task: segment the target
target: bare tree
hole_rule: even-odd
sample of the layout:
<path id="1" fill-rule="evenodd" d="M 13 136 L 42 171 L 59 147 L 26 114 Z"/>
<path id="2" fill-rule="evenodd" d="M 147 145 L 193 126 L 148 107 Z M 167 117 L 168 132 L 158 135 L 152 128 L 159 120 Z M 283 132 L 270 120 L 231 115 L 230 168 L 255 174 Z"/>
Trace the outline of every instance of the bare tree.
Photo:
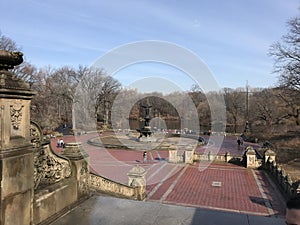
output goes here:
<path id="1" fill-rule="evenodd" d="M 296 124 L 300 126 L 300 18 L 296 17 L 291 19 L 286 23 L 289 29 L 287 34 L 283 36 L 281 42 L 277 42 L 272 45 L 269 52 L 270 56 L 274 58 L 275 61 L 274 66 L 274 72 L 281 74 L 279 80 L 279 85 L 282 91 L 279 96 L 282 100 L 286 102 L 286 106 L 289 107 L 290 111 L 287 115 L 288 116 L 295 119 Z"/>
<path id="2" fill-rule="evenodd" d="M 299 96 L 294 93 L 296 92 L 286 88 L 279 88 L 278 91 L 277 96 L 281 101 L 285 110 L 284 109 L 285 113 L 282 116 L 282 118 L 286 118 L 292 120 L 294 120 L 294 125 L 295 123 L 298 127 L 300 124 L 300 100 Z"/>
<path id="3" fill-rule="evenodd" d="M 32 84 L 36 81 L 37 72 L 37 68 L 33 65 L 24 60 L 24 62 L 17 66 L 12 70 L 13 72 L 17 77 L 22 79 L 30 85 L 31 88 Z M 0 30 L 0 50 L 5 50 L 14 52 L 19 51 L 21 51 L 21 48 L 17 46 L 16 42 L 10 38 L 4 35 L 3 36 Z"/>
<path id="4" fill-rule="evenodd" d="M 274 72 L 280 73 L 280 85 L 282 86 L 291 88 L 300 91 L 300 18 L 296 17 L 290 20 L 289 20 L 287 24 L 289 29 L 288 34 L 283 36 L 281 42 L 277 42 L 272 45 L 269 54 L 274 58 L 275 62 L 274 67 Z"/>
<path id="5" fill-rule="evenodd" d="M 289 109 L 286 106 L 286 104 L 281 97 L 280 99 L 281 90 L 276 88 L 271 89 L 265 89 L 259 92 L 255 92 L 251 98 L 250 105 L 250 111 L 251 117 L 250 115 L 251 121 L 254 126 L 256 125 L 258 129 L 264 129 L 259 132 L 268 133 L 272 134 L 275 130 L 274 125 L 283 127 L 288 121 L 286 119 L 290 118 L 288 114 Z"/>
<path id="6" fill-rule="evenodd" d="M 0 50 L 15 51 L 21 51 L 21 48 L 17 46 L 16 42 L 14 41 L 10 38 L 2 34 L 0 30 Z"/>
<path id="7" fill-rule="evenodd" d="M 244 92 L 240 92 L 232 89 L 226 88 L 224 88 L 224 96 L 226 107 L 228 117 L 227 118 L 227 123 L 229 124 L 233 124 L 233 131 L 235 134 L 238 130 L 238 125 L 243 123 L 244 122 L 245 108 L 245 94 Z"/>
<path id="8" fill-rule="evenodd" d="M 91 122 L 95 124 L 99 120 L 105 120 L 106 123 L 108 123 L 110 119 L 110 112 L 113 101 L 121 86 L 119 82 L 112 77 L 105 74 L 104 70 L 91 68 L 86 70 L 82 78 L 76 91 L 76 101 L 77 99 L 76 108 L 77 114 L 82 116 L 76 116 L 80 124 L 84 123 L 79 121 L 83 119 L 85 124 L 88 126 L 92 126 Z M 81 110 L 81 112 L 78 111 Z"/>
<path id="9" fill-rule="evenodd" d="M 113 102 L 116 95 L 119 92 L 121 84 L 117 80 L 110 76 L 104 76 L 102 81 L 103 81 L 98 87 L 98 92 L 96 98 L 95 113 L 97 114 L 102 112 L 99 112 L 99 108 L 103 109 L 102 113 L 103 113 L 104 124 L 107 125 L 110 123 L 110 113 Z"/>

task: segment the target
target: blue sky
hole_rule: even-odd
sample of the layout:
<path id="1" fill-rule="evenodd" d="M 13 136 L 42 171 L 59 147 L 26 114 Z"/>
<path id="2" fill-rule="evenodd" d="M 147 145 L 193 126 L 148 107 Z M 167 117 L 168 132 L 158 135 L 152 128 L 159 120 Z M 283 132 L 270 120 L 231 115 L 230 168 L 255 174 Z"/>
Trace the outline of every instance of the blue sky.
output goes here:
<path id="1" fill-rule="evenodd" d="M 157 1 L 144 0 L 122 1 L 112 0 L 108 1 L 90 0 L 81 1 L 57 0 L 0 0 L 0 29 L 3 34 L 15 40 L 22 49 L 27 60 L 38 67 L 43 67 L 49 65 L 56 67 L 67 65 L 76 67 L 80 65 L 91 65 L 95 60 L 114 48 L 118 46 L 133 42 L 147 40 L 159 40 L 173 43 L 188 49 L 198 55 L 209 68 L 220 86 L 233 88 L 245 86 L 247 79 L 250 86 L 255 87 L 268 87 L 274 85 L 277 80 L 277 74 L 272 74 L 273 60 L 267 55 L 270 45 L 281 38 L 287 31 L 286 24 L 287 20 L 299 14 L 298 9 L 300 5 L 300 0 L 222 0 L 174 1 L 167 0 Z M 133 65 L 119 72 L 114 76 L 125 85 L 129 86 L 136 81 L 146 76 L 164 77 L 187 90 L 193 82 L 187 75 L 176 69 L 163 65 L 150 63 Z"/>

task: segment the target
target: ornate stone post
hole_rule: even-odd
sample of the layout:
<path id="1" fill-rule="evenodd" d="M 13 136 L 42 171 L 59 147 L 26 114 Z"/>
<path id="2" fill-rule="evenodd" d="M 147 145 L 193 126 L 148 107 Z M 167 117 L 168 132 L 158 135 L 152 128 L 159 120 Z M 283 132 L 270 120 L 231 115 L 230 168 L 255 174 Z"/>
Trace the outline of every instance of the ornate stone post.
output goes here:
<path id="1" fill-rule="evenodd" d="M 257 168 L 257 159 L 255 150 L 250 146 L 248 146 L 246 150 L 246 167 L 249 168 Z"/>
<path id="2" fill-rule="evenodd" d="M 21 52 L 11 52 L 0 50 L 0 163 L 1 167 L 0 172 L 1 187 L 0 194 L 1 199 L 0 206 L 0 225 L 9 225 L 13 224 L 28 225 L 32 223 L 32 204 L 34 180 L 33 146 L 30 142 L 30 103 L 34 94 L 23 80 L 19 79 L 9 70 L 15 66 L 20 64 L 23 60 Z"/>
<path id="3" fill-rule="evenodd" d="M 142 200 L 145 199 L 146 195 L 146 177 L 145 179 L 146 174 L 146 170 L 143 168 L 137 165 L 130 170 L 127 175 L 128 175 L 128 185 L 133 187 L 136 188 L 136 194 L 135 192 L 136 197 L 138 200 Z"/>
<path id="4" fill-rule="evenodd" d="M 270 163 L 275 162 L 276 154 L 275 152 L 270 149 L 267 149 L 264 153 L 264 160 L 263 162 L 264 168 L 267 168 L 267 165 Z"/>
<path id="5" fill-rule="evenodd" d="M 190 146 L 187 146 L 184 152 L 184 162 L 188 164 L 192 164 L 193 163 L 194 147 L 189 145 Z"/>
<path id="6" fill-rule="evenodd" d="M 169 162 L 172 163 L 178 163 L 178 159 L 177 154 L 178 150 L 177 150 L 176 146 L 172 145 L 170 146 L 169 147 Z"/>
<path id="7" fill-rule="evenodd" d="M 271 164 L 274 160 L 275 162 L 276 157 L 276 153 L 270 149 L 269 149 L 265 152 L 264 156 L 265 154 L 265 161 L 269 161 Z"/>
<path id="8" fill-rule="evenodd" d="M 89 167 L 89 156 L 84 150 L 81 144 L 82 143 L 77 143 L 73 142 L 75 143 L 66 143 L 66 145 L 62 154 L 64 156 L 68 158 L 69 158 L 72 163 L 72 170 L 77 181 L 77 198 L 80 199 L 80 198 L 88 196 L 90 192 L 89 185 L 89 178 L 90 174 Z"/>
<path id="9" fill-rule="evenodd" d="M 228 162 L 232 159 L 232 157 L 230 153 L 231 152 L 226 152 L 225 155 L 225 161 Z"/>

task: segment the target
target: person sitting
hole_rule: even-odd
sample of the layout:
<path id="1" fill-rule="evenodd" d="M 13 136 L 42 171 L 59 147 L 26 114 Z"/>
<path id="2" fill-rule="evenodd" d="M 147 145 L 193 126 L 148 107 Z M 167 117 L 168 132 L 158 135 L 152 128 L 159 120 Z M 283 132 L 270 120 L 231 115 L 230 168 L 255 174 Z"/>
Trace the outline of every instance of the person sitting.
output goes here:
<path id="1" fill-rule="evenodd" d="M 59 144 L 61 148 L 64 148 L 64 143 L 63 139 L 60 139 Z"/>
<path id="2" fill-rule="evenodd" d="M 58 139 L 57 144 L 57 148 L 60 148 L 60 139 Z"/>
<path id="3" fill-rule="evenodd" d="M 296 195 L 298 196 L 293 197 L 287 201 L 286 208 L 286 224 L 289 225 L 300 225 L 300 195 Z"/>

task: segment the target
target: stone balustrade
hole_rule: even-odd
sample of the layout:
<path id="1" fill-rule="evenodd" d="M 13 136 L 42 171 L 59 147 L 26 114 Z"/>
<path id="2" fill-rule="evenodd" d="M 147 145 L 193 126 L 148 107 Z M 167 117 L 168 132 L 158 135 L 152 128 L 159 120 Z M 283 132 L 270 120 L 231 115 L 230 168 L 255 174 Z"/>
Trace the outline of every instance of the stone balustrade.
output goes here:
<path id="1" fill-rule="evenodd" d="M 232 161 L 242 162 L 242 156 L 240 156 L 232 155 L 228 152 L 224 154 L 214 154 L 209 152 L 207 153 L 194 153 L 193 158 L 194 161 L 208 161 L 225 162 L 234 162 Z"/>
<path id="2" fill-rule="evenodd" d="M 300 194 L 300 181 L 295 181 L 293 182 L 290 176 L 281 166 L 277 164 L 275 160 L 275 156 L 273 151 L 271 151 L 272 157 L 268 160 L 269 155 L 265 156 L 266 161 L 264 162 L 263 167 L 269 174 L 272 178 L 281 188 L 286 197 L 290 197 L 295 195 Z"/>
<path id="3" fill-rule="evenodd" d="M 91 173 L 90 174 L 90 186 L 91 190 L 108 194 L 122 197 L 135 200 L 144 200 L 146 197 L 146 181 L 145 177 L 146 171 L 142 167 L 136 166 L 131 169 L 128 174 L 128 185 L 122 184 L 104 177 L 97 174 Z"/>

